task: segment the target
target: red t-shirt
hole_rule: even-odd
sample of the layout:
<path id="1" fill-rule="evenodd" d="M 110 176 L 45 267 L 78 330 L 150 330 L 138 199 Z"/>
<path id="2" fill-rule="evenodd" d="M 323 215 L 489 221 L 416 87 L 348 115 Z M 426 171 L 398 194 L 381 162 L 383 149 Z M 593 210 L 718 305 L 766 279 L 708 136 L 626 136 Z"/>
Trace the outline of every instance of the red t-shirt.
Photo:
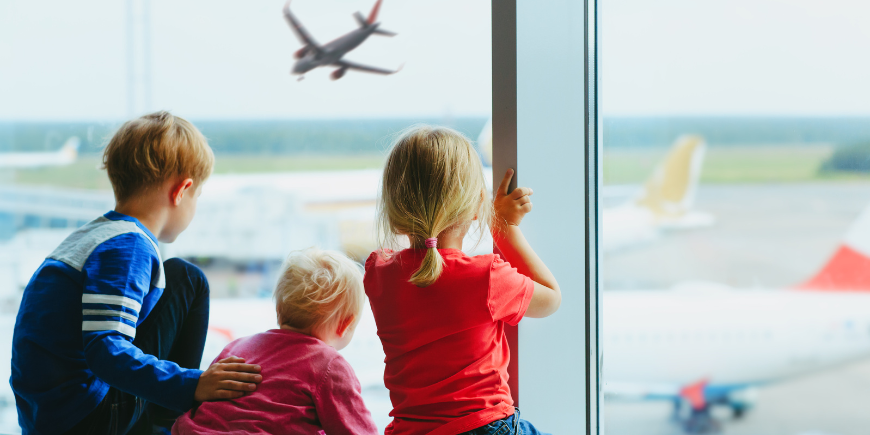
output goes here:
<path id="1" fill-rule="evenodd" d="M 247 363 L 261 365 L 263 380 L 255 392 L 241 398 L 229 401 L 207 402 L 180 417 L 172 429 L 172 435 L 209 434 L 318 434 L 324 431 L 328 434 L 359 434 L 374 435 L 379 432 L 361 398 L 361 386 L 351 367 L 334 348 L 311 336 L 287 330 L 276 329 L 234 341 L 223 350 L 215 361 L 233 355 L 245 358 Z"/>
<path id="2" fill-rule="evenodd" d="M 366 262 L 365 285 L 386 357 L 385 384 L 390 391 L 393 420 L 386 430 L 385 435 L 424 434 L 456 434 L 480 427 L 513 414 L 514 410 L 508 383 L 509 348 L 504 332 L 505 323 L 515 325 L 521 320 L 530 302 L 534 288 L 533 281 L 493 254 L 470 257 L 459 250 L 439 249 L 444 261 L 443 273 L 433 285 L 421 288 L 407 281 L 421 263 L 426 250 L 408 248 L 385 259 L 373 252 Z"/>

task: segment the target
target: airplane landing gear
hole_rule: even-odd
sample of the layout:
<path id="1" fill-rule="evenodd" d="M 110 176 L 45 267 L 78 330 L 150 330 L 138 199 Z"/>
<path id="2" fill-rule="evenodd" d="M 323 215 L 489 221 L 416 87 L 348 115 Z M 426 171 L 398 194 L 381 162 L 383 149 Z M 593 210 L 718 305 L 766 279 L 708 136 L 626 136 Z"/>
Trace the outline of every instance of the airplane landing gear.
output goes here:
<path id="1" fill-rule="evenodd" d="M 682 424 L 684 431 L 688 434 L 696 435 L 721 433 L 722 428 L 720 422 L 715 419 L 711 414 L 709 405 L 700 409 L 692 409 L 690 414 L 686 420 Z"/>

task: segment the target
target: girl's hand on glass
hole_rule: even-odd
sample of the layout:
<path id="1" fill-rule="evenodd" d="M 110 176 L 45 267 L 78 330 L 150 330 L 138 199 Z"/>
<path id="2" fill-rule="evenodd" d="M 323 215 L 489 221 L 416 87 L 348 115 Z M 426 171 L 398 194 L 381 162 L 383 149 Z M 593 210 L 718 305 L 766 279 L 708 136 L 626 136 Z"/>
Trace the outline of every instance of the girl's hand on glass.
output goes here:
<path id="1" fill-rule="evenodd" d="M 509 186 L 514 174 L 513 169 L 508 169 L 496 193 L 494 200 L 494 207 L 496 215 L 499 221 L 507 225 L 519 226 L 524 216 L 532 210 L 532 203 L 530 197 L 533 193 L 532 188 L 523 187 L 519 187 L 508 193 Z"/>

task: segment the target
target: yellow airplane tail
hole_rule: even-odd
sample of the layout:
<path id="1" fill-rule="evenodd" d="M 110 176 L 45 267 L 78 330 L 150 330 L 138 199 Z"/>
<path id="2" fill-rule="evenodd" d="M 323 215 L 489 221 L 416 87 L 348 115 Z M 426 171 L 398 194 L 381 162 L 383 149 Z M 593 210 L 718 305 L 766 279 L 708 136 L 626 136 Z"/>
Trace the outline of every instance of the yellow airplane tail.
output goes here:
<path id="1" fill-rule="evenodd" d="M 77 159 L 78 155 L 78 150 L 80 146 L 80 138 L 73 136 L 68 139 L 61 148 L 58 152 L 63 157 L 65 161 L 73 162 Z"/>
<path id="2" fill-rule="evenodd" d="M 636 204 L 651 211 L 658 221 L 666 221 L 680 218 L 691 210 L 702 168 L 706 146 L 704 139 L 700 136 L 688 135 L 679 138 L 673 146 L 669 153 L 656 169 L 646 183 L 641 195 L 636 199 Z"/>

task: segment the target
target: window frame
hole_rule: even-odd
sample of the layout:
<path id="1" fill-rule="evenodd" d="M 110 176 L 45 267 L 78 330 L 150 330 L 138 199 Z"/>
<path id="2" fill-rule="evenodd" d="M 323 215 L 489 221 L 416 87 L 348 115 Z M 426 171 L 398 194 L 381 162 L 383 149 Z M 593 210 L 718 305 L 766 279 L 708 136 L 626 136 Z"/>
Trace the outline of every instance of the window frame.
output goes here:
<path id="1" fill-rule="evenodd" d="M 528 418 L 542 430 L 555 433 L 577 433 L 582 426 L 589 435 L 601 434 L 601 365 L 599 301 L 600 220 L 599 191 L 602 181 L 602 130 L 598 107 L 600 83 L 598 73 L 599 46 L 598 37 L 599 20 L 597 0 L 584 0 L 582 7 L 583 14 L 574 21 L 582 23 L 582 52 L 573 48 L 571 39 L 551 38 L 540 52 L 540 61 L 536 68 L 549 68 L 548 61 L 562 55 L 582 55 L 583 84 L 582 89 L 582 119 L 575 120 L 583 125 L 583 161 L 582 200 L 585 223 L 576 227 L 582 233 L 584 257 L 582 298 L 577 296 L 581 289 L 563 285 L 559 272 L 554 270 L 563 292 L 563 306 L 555 316 L 583 315 L 582 334 L 575 334 L 583 340 L 582 350 L 584 370 L 583 385 L 572 385 L 584 403 L 583 425 L 578 421 L 581 416 L 576 408 L 569 412 L 556 406 L 552 396 L 547 396 L 547 388 L 565 388 L 554 383 L 557 374 L 533 375 L 523 374 L 523 361 L 532 359 L 534 350 L 523 345 L 524 331 L 529 330 L 527 341 L 547 330 L 546 323 L 521 324 L 519 328 L 506 327 L 506 332 L 511 349 L 510 384 L 516 405 L 523 410 L 523 419 Z M 577 34 L 562 14 L 575 10 L 570 1 L 537 3 L 530 0 L 492 0 L 493 186 L 498 186 L 506 168 L 514 168 L 517 172 L 510 188 L 516 187 L 516 181 L 529 171 L 523 171 L 523 148 L 532 146 L 520 131 L 534 121 L 524 109 L 524 97 L 541 85 L 522 78 L 525 65 L 520 64 L 524 44 L 541 44 L 540 28 L 542 24 L 563 27 L 562 31 Z M 552 358 L 558 359 L 560 353 L 570 354 L 572 346 L 581 347 L 579 340 L 570 342 L 572 331 L 566 331 L 569 338 L 560 349 L 553 349 Z M 529 240 L 537 249 L 535 237 L 547 230 L 536 231 L 534 223 L 530 223 Z M 537 250 L 544 260 L 559 253 Z M 534 145 L 537 152 L 545 153 L 548 143 Z M 523 381 L 527 378 L 534 378 L 531 385 Z M 566 89 L 572 85 L 565 81 Z"/>

